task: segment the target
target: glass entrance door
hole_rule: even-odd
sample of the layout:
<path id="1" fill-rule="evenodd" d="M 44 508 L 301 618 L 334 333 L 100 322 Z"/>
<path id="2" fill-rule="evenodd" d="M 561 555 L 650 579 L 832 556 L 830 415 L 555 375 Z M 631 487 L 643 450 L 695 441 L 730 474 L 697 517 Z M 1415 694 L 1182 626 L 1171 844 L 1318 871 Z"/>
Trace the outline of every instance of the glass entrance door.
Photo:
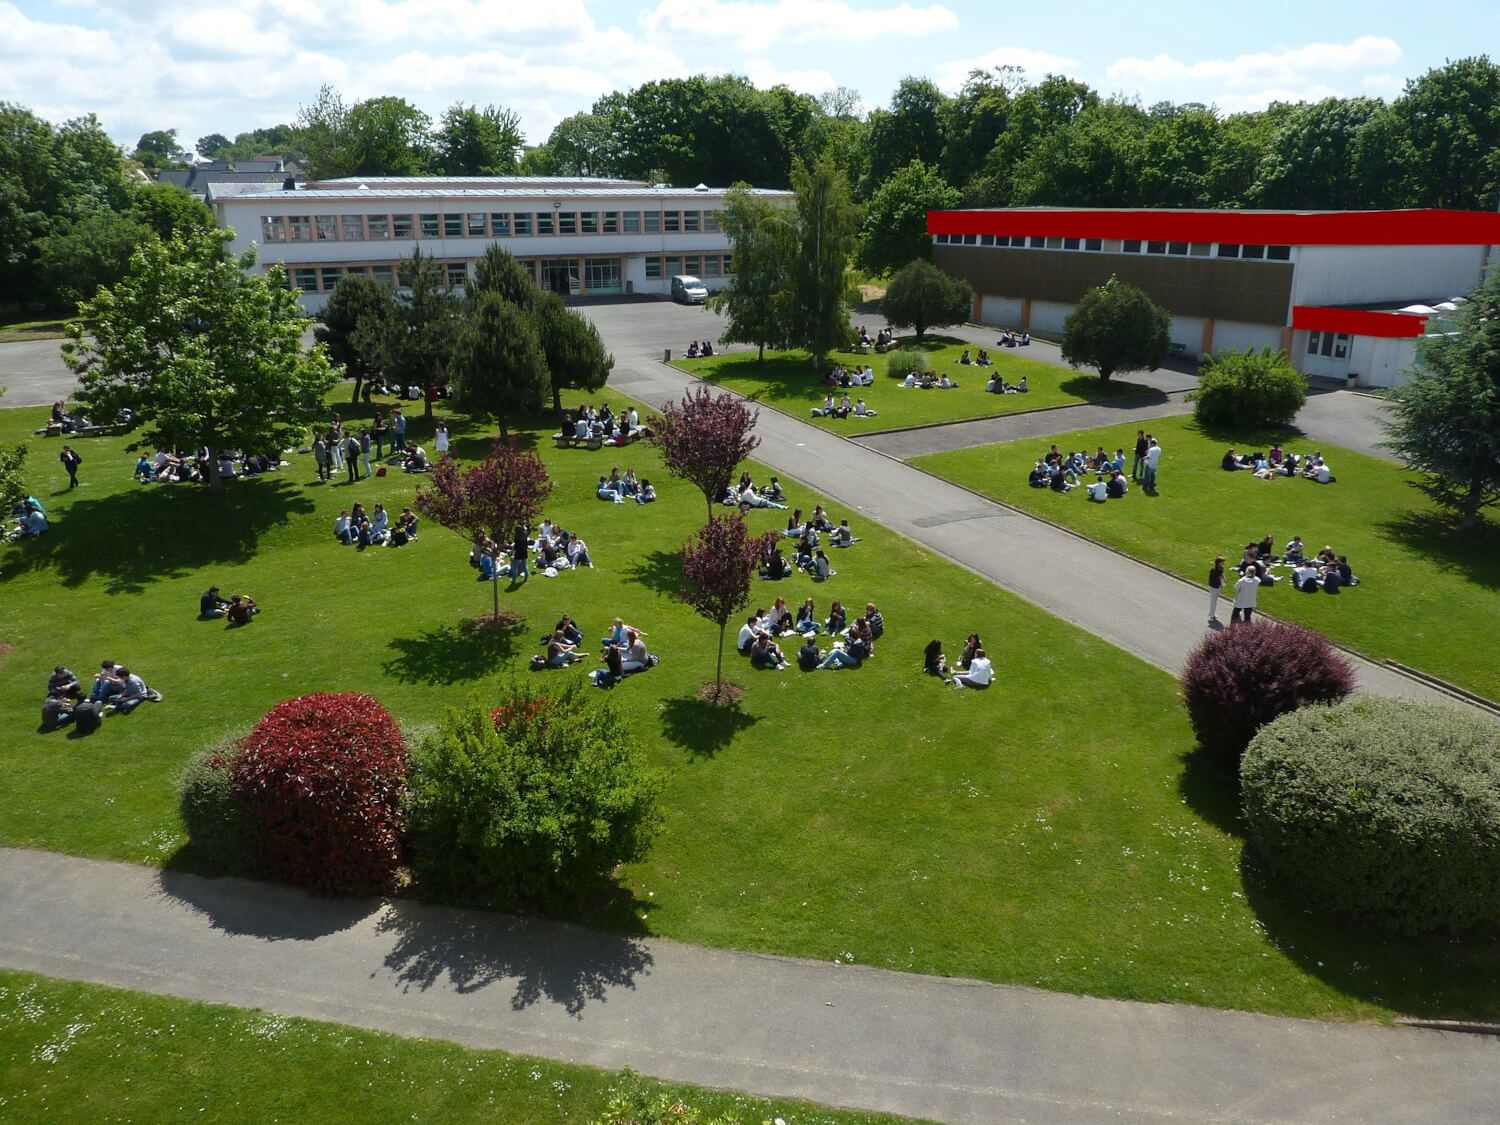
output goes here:
<path id="1" fill-rule="evenodd" d="M 577 295 L 580 291 L 580 279 L 578 273 L 578 261 L 573 259 L 542 260 L 541 269 L 542 288 L 563 296 Z"/>
<path id="2" fill-rule="evenodd" d="M 605 258 L 603 259 L 589 259 L 585 260 L 584 281 L 584 292 L 590 295 L 610 295 L 623 293 L 621 258 Z"/>

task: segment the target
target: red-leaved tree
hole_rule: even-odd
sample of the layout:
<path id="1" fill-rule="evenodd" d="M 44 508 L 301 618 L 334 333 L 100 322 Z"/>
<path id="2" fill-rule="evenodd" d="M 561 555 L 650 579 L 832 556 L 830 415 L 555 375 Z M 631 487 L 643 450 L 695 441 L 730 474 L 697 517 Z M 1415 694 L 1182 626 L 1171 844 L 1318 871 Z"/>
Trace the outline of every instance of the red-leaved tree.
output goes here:
<path id="1" fill-rule="evenodd" d="M 718 698 L 722 688 L 722 668 L 724 637 L 728 622 L 748 605 L 752 582 L 760 555 L 768 542 L 776 539 L 775 531 L 752 537 L 740 514 L 711 518 L 683 548 L 683 573 L 686 584 L 679 596 L 700 615 L 719 626 L 719 639 L 714 698 Z"/>
<path id="2" fill-rule="evenodd" d="M 452 457 L 444 457 L 433 466 L 427 485 L 417 491 L 412 504 L 418 513 L 472 541 L 478 535 L 488 535 L 500 544 L 508 543 L 517 524 L 530 524 L 539 514 L 553 487 L 541 458 L 534 451 L 518 449 L 513 441 L 497 438 L 490 454 L 479 465 L 463 470 Z M 498 583 L 494 583 L 494 616 L 499 617 Z"/>
<path id="3" fill-rule="evenodd" d="M 742 400 L 728 394 L 713 394 L 704 386 L 685 395 L 681 402 L 668 404 L 660 417 L 653 421 L 649 440 L 660 450 L 667 471 L 698 486 L 705 496 L 710 521 L 715 503 L 732 480 L 740 464 L 759 444 L 759 438 L 752 433 L 758 419 L 758 410 L 750 410 Z"/>

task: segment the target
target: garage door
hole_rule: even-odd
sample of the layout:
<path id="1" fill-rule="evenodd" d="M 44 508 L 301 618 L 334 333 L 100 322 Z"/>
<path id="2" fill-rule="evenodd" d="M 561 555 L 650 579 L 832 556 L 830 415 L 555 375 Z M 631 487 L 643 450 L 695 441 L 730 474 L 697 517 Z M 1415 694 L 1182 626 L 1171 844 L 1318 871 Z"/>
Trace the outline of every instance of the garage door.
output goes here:
<path id="1" fill-rule="evenodd" d="M 1274 326 L 1220 320 L 1215 323 L 1213 346 L 1215 354 L 1232 350 L 1239 351 L 1269 347 L 1274 350 L 1280 348 L 1281 330 Z"/>
<path id="2" fill-rule="evenodd" d="M 1064 319 L 1073 311 L 1073 305 L 1061 303 L 1033 300 L 1031 309 L 1030 332 L 1052 336 L 1062 335 Z"/>
<path id="3" fill-rule="evenodd" d="M 987 325 L 1015 330 L 1020 328 L 1023 302 L 1019 299 L 994 296 L 983 296 L 981 304 L 981 322 Z"/>

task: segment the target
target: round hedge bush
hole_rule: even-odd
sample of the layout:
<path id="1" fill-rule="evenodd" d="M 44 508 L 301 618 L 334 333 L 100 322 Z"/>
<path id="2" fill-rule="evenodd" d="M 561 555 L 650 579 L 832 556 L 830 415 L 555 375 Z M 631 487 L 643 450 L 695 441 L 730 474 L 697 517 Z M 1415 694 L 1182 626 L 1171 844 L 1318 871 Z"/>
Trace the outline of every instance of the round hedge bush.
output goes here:
<path id="1" fill-rule="evenodd" d="M 399 727 L 388 711 L 371 696 L 355 693 L 315 693 L 280 703 L 264 716 L 247 738 L 231 769 L 234 794 L 260 826 L 264 858 L 273 877 L 326 894 L 351 895 L 377 893 L 387 888 L 401 856 L 402 803 L 406 784 L 406 747 Z"/>
<path id="2" fill-rule="evenodd" d="M 1196 420 L 1206 425 L 1231 426 L 1240 429 L 1290 425 L 1306 401 L 1307 377 L 1293 365 L 1285 353 L 1265 348 L 1258 352 L 1254 350 L 1221 352 L 1203 366 L 1197 388 L 1188 395 L 1194 406 Z"/>
<path id="3" fill-rule="evenodd" d="M 1241 781 L 1243 805 L 1250 841 L 1272 875 L 1310 904 L 1407 935 L 1435 930 L 1459 931 L 1500 922 L 1500 724 L 1486 717 L 1447 706 L 1360 696 L 1331 706 L 1303 708 L 1262 728 L 1244 757 Z"/>
<path id="4" fill-rule="evenodd" d="M 193 755 L 179 780 L 179 807 L 193 853 L 205 868 L 215 873 L 252 876 L 260 872 L 260 835 L 257 824 L 234 794 L 232 782 L 233 761 L 240 748 L 239 740 L 231 740 Z"/>
<path id="5" fill-rule="evenodd" d="M 1348 696 L 1356 686 L 1352 666 L 1320 633 L 1290 623 L 1265 621 L 1228 628 L 1209 635 L 1188 657 L 1180 681 L 1189 718 L 1202 750 L 1231 774 L 1239 770 L 1241 756 L 1258 729 L 1279 716 L 1310 703 L 1331 702 Z"/>

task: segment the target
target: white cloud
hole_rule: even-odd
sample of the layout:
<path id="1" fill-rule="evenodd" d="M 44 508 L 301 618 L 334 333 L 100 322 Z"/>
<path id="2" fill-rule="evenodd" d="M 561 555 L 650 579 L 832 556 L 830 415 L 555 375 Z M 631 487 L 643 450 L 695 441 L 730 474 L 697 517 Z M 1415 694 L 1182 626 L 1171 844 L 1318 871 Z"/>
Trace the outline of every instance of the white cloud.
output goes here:
<path id="1" fill-rule="evenodd" d="M 771 47 L 826 41 L 835 44 L 886 38 L 900 40 L 917 36 L 958 30 L 959 22 L 956 14 L 940 3 L 920 6 L 904 3 L 886 7 L 861 9 L 841 0 L 660 0 L 656 7 L 640 16 L 641 25 L 655 37 L 735 44 L 747 51 L 758 52 Z"/>
<path id="2" fill-rule="evenodd" d="M 1007 66 L 1021 67 L 1027 81 L 1034 81 L 1048 74 L 1073 74 L 1080 64 L 1077 59 L 1022 47 L 1001 46 L 979 55 L 967 57 L 939 64 L 932 75 L 940 88 L 954 94 L 961 88 L 971 72 L 977 70 L 988 72 L 996 67 Z"/>
<path id="3" fill-rule="evenodd" d="M 833 89 L 840 84 L 828 71 L 819 68 L 797 69 L 783 69 L 773 62 L 764 58 L 750 58 L 734 69 L 749 79 L 757 88 L 768 89 L 780 84 L 800 93 L 818 94 Z"/>
<path id="4" fill-rule="evenodd" d="M 1363 35 L 1347 43 L 1315 43 L 1244 54 L 1230 58 L 1214 58 L 1186 61 L 1164 53 L 1148 59 L 1132 57 L 1117 60 L 1106 69 L 1108 78 L 1134 88 L 1148 102 L 1164 96 L 1178 96 L 1204 102 L 1212 101 L 1226 109 L 1260 109 L 1273 100 L 1314 100 L 1340 93 L 1327 83 L 1330 76 L 1356 76 L 1360 71 L 1391 67 L 1403 57 L 1400 46 L 1393 39 Z"/>

